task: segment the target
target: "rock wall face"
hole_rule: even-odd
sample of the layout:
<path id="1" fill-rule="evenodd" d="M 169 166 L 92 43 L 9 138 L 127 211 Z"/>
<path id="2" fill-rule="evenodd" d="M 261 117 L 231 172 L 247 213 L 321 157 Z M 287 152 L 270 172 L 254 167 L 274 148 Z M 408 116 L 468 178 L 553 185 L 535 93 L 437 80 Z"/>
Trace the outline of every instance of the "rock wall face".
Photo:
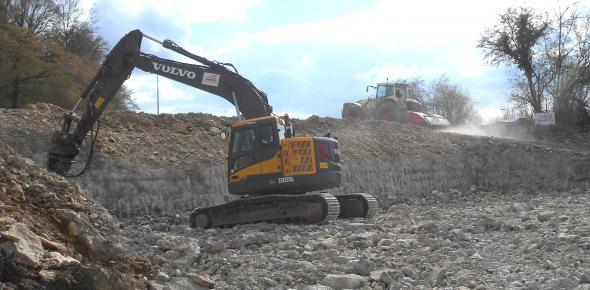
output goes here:
<path id="1" fill-rule="evenodd" d="M 560 191 L 575 188 L 585 188 L 590 180 L 590 160 L 588 156 L 566 151 L 554 151 L 536 146 L 509 146 L 485 145 L 472 148 L 460 153 L 442 153 L 437 155 L 411 156 L 404 155 L 388 160 L 349 160 L 344 162 L 344 185 L 331 191 L 336 193 L 353 192 L 364 192 L 373 194 L 385 206 L 401 201 L 413 195 L 421 195 L 426 197 L 434 191 L 444 192 L 453 189 L 464 191 L 469 190 L 474 186 L 480 190 L 493 191 L 521 191 L 525 192 L 546 191 Z M 228 194 L 225 182 L 225 165 L 210 165 L 196 164 L 170 167 L 150 168 L 111 160 L 100 156 L 88 175 L 75 179 L 78 183 L 114 214 L 123 216 L 168 214 L 197 207 L 219 204 L 236 198 Z"/>
<path id="2" fill-rule="evenodd" d="M 558 191 L 586 187 L 590 178 L 590 159 L 586 156 L 576 156 L 565 153 L 530 151 L 503 151 L 496 148 L 488 148 L 479 152 L 474 151 L 418 157 L 414 156 L 403 156 L 391 161 L 359 160 L 350 161 L 344 167 L 344 184 L 336 192 L 364 192 L 373 194 L 384 205 L 402 201 L 412 195 L 422 195 L 426 197 L 434 191 L 444 192 L 454 189 L 462 191 L 470 190 L 474 187 L 480 190 L 489 191 L 513 192 Z"/>
<path id="3" fill-rule="evenodd" d="M 198 164 L 155 168 L 151 167 L 142 167 L 124 162 L 110 160 L 99 156 L 100 161 L 93 163 L 93 167 L 87 175 L 72 179 L 79 183 L 81 187 L 85 189 L 98 201 L 115 214 L 121 216 L 150 215 L 166 215 L 178 210 L 186 210 L 201 206 L 208 206 L 222 203 L 228 201 L 232 198 L 228 193 L 225 181 L 225 167 L 221 165 L 212 165 Z"/>

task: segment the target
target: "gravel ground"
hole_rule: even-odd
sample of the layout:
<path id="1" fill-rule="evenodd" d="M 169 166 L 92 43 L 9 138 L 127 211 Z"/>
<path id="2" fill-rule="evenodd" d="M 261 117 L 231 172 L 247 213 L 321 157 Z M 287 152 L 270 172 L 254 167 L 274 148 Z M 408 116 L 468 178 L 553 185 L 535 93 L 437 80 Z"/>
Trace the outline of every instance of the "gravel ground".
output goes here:
<path id="1" fill-rule="evenodd" d="M 590 191 L 575 190 L 570 192 L 526 194 L 472 191 L 463 193 L 456 191 L 444 193 L 434 192 L 431 198 L 417 198 L 402 204 L 397 204 L 369 219 L 340 220 L 320 225 L 253 224 L 222 229 L 190 229 L 184 217 L 129 220 L 125 222 L 124 231 L 129 239 L 127 246 L 149 256 L 153 264 L 159 267 L 159 272 L 151 282 L 154 289 L 183 279 L 192 281 L 205 280 L 212 282 L 216 289 L 476 289 L 590 289 Z"/>

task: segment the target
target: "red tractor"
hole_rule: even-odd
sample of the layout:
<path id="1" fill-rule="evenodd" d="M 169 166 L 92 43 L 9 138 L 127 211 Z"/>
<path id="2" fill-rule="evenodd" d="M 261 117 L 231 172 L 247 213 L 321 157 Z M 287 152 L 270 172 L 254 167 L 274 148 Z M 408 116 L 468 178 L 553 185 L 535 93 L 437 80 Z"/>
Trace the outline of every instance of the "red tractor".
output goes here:
<path id="1" fill-rule="evenodd" d="M 422 105 L 419 101 L 411 98 L 411 90 L 408 84 L 398 82 L 394 83 L 387 82 L 383 83 L 379 83 L 375 86 L 367 86 L 367 93 L 370 87 L 376 89 L 376 95 L 354 103 L 344 103 L 341 118 L 349 120 L 374 118 L 372 119 L 403 122 L 408 122 L 423 126 L 444 127 L 450 126 L 450 122 L 443 116 L 423 112 Z"/>

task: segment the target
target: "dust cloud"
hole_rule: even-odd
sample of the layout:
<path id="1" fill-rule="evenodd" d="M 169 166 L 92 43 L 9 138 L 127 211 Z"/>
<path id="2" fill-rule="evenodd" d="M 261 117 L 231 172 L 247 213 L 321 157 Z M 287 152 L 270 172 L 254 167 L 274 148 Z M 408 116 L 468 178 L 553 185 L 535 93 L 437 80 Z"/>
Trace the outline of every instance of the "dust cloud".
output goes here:
<path id="1" fill-rule="evenodd" d="M 532 142 L 541 142 L 534 135 L 530 126 L 505 123 L 495 123 L 497 124 L 481 125 L 465 125 L 450 127 L 438 130 L 436 131 L 443 133 L 452 133 L 475 136 L 482 136 L 509 139 Z"/>

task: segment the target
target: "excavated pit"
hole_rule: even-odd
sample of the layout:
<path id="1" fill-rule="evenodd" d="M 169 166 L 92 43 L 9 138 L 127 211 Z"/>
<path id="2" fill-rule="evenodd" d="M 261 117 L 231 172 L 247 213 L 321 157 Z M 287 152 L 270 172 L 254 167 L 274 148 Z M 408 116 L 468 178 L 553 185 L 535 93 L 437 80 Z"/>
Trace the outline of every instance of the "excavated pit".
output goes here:
<path id="1" fill-rule="evenodd" d="M 382 206 L 386 207 L 414 196 L 427 196 L 434 191 L 443 192 L 453 189 L 468 191 L 474 187 L 479 190 L 505 192 L 548 192 L 587 188 L 590 180 L 590 158 L 587 150 L 571 150 L 553 146 L 503 139 L 434 132 L 430 129 L 392 122 L 374 122 L 349 123 L 341 120 L 313 117 L 307 120 L 296 120 L 295 124 L 301 135 L 321 135 L 328 130 L 340 137 L 343 157 L 344 185 L 332 192 L 365 192 L 375 195 Z M 105 128 L 99 140 L 98 151 L 89 173 L 85 176 L 72 179 L 114 214 L 125 217 L 141 215 L 165 215 L 198 207 L 218 204 L 237 198 L 227 193 L 223 161 L 224 143 L 210 131 L 228 119 L 202 114 L 186 114 L 157 116 L 145 114 L 113 112 L 105 115 Z M 21 110 L 7 110 L 2 115 L 5 126 L 0 126 L 0 137 L 21 154 L 44 166 L 49 145 L 49 129 L 59 128 L 60 110 L 42 106 Z M 168 156 L 170 152 L 185 154 Z"/>
<path id="2" fill-rule="evenodd" d="M 59 127 L 61 110 L 47 104 L 20 110 L 0 110 L 0 146 L 4 182 L 0 187 L 0 228 L 11 224 L 10 230 L 0 234 L 5 245 L 40 244 L 32 254 L 44 256 L 39 266 L 24 268 L 4 252 L 0 253 L 0 289 L 133 289 L 202 289 L 213 286 L 217 289 L 300 289 L 304 287 L 334 289 L 350 288 L 349 282 L 363 289 L 463 288 L 522 289 L 586 289 L 590 281 L 590 223 L 587 212 L 590 196 L 590 135 L 584 132 L 555 139 L 555 132 L 548 132 L 549 142 L 541 142 L 535 134 L 527 142 L 443 133 L 426 128 L 392 122 L 353 122 L 317 117 L 295 121 L 300 135 L 319 136 L 331 132 L 340 139 L 345 183 L 337 192 L 369 192 L 376 196 L 384 211 L 366 219 L 338 219 L 326 225 L 280 225 L 261 223 L 226 228 L 204 229 L 188 227 L 186 214 L 169 215 L 198 206 L 219 204 L 233 198 L 226 193 L 223 143 L 218 133 L 227 119 L 204 114 L 153 115 L 128 112 L 108 112 L 104 117 L 95 160 L 88 176 L 67 180 L 43 170 L 51 131 Z M 111 217 L 102 206 L 90 199 L 89 194 L 115 214 L 135 218 L 119 220 Z M 66 263 L 65 257 L 76 259 L 82 264 L 53 267 L 53 263 Z M 4 247 L 21 259 L 30 256 L 27 252 Z M 30 230 L 17 235 L 14 231 L 24 226 Z M 49 241 L 35 242 L 41 236 Z"/>
<path id="3" fill-rule="evenodd" d="M 444 192 L 454 189 L 465 191 L 475 186 L 478 190 L 508 192 L 562 191 L 577 188 L 587 188 L 590 177 L 590 160 L 589 156 L 567 152 L 556 152 L 534 147 L 527 147 L 537 149 L 527 151 L 517 147 L 511 147 L 503 149 L 481 146 L 470 151 L 459 153 L 445 153 L 428 156 L 401 156 L 391 160 L 349 160 L 344 165 L 344 185 L 332 191 L 340 193 L 349 192 L 364 192 L 373 194 L 384 207 L 404 200 L 414 195 L 427 196 L 434 191 Z M 147 214 L 157 215 L 217 204 L 230 200 L 235 197 L 228 195 L 224 177 L 224 165 L 188 165 L 181 167 L 139 168 L 129 164 L 125 165 L 103 162 L 86 176 L 78 180 L 81 186 L 93 194 L 95 198 L 117 215 L 128 216 Z"/>

